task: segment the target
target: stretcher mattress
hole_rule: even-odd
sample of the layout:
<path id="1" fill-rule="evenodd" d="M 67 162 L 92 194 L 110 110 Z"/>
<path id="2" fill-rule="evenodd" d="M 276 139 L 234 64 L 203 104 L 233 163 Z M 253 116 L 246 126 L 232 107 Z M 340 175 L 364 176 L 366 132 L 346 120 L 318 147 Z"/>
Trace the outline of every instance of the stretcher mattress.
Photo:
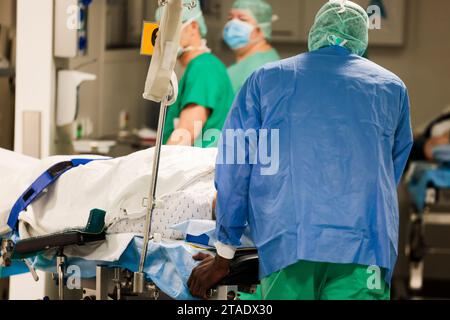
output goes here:
<path id="1" fill-rule="evenodd" d="M 119 221 L 126 219 L 137 219 L 146 215 L 146 204 L 152 172 L 151 172 L 154 149 L 149 149 L 116 159 L 94 161 L 86 165 L 75 168 L 65 173 L 49 188 L 47 193 L 32 204 L 26 211 L 21 213 L 19 217 L 19 231 L 21 239 L 46 235 L 61 232 L 67 229 L 78 229 L 86 226 L 91 209 L 99 209 L 107 212 L 106 223 L 108 227 Z M 217 149 L 202 149 L 186 147 L 164 147 L 162 151 L 158 182 L 157 196 L 158 200 L 175 193 L 184 187 L 207 175 L 213 176 Z M 22 155 L 7 153 L 8 157 L 0 157 L 0 177 L 6 176 L 8 180 L 2 178 L 0 182 L 0 235 L 7 232 L 6 223 L 12 207 L 23 192 L 30 186 L 33 181 L 54 164 L 72 159 L 75 157 L 53 157 L 39 161 L 21 161 Z M 214 186 L 211 178 L 210 196 L 214 191 Z M 14 163 L 21 163 L 16 168 Z M 207 201 L 212 203 L 212 198 Z"/>
<path id="2" fill-rule="evenodd" d="M 20 238 L 27 239 L 84 227 L 93 208 L 104 209 L 107 213 L 106 224 L 110 223 L 124 212 L 133 213 L 137 216 L 145 214 L 141 200 L 146 197 L 150 179 L 153 150 L 149 149 L 123 158 L 101 161 L 95 161 L 83 167 L 73 169 L 61 177 L 45 196 L 40 199 L 21 215 L 19 227 Z M 197 263 L 192 259 L 193 255 L 202 250 L 183 241 L 163 241 L 158 243 L 150 242 L 147 256 L 145 273 L 147 278 L 152 281 L 163 291 L 174 299 L 192 299 L 186 284 L 192 270 Z M 78 265 L 84 278 L 94 277 L 96 266 L 100 264 L 137 271 L 143 238 L 131 233 L 106 234 L 106 241 L 84 246 L 72 246 L 65 248 L 64 253 L 69 259 L 69 265 Z M 214 165 L 217 151 L 192 148 L 169 147 L 163 149 L 164 155 L 159 176 L 158 195 L 170 194 L 195 180 L 214 171 Z M 26 188 L 43 172 L 54 164 L 71 158 L 65 157 L 54 157 L 40 161 L 2 150 L 0 150 L 0 177 L 8 177 L 0 183 L 0 192 L 9 195 L 0 201 L 0 222 L 4 224 L 15 201 Z M 207 237 L 207 243 L 200 243 L 206 246 L 212 246 L 215 241 L 214 234 L 215 222 L 198 221 L 178 225 L 173 229 L 184 234 L 189 232 L 194 238 L 203 235 Z M 32 263 L 38 270 L 55 272 L 55 252 L 47 252 L 32 259 Z M 23 264 L 16 261 L 12 267 L 0 270 L 0 276 L 4 277 L 28 271 Z M 83 170 L 81 176 L 91 176 L 92 180 L 89 186 L 79 180 L 80 173 L 74 170 Z M 248 231 L 242 241 L 244 247 L 252 247 Z M 102 188 L 107 188 L 106 197 L 93 197 Z M 184 166 L 179 165 L 182 158 Z M 77 184 L 80 188 L 74 189 Z M 72 191 L 60 193 L 65 190 Z"/>

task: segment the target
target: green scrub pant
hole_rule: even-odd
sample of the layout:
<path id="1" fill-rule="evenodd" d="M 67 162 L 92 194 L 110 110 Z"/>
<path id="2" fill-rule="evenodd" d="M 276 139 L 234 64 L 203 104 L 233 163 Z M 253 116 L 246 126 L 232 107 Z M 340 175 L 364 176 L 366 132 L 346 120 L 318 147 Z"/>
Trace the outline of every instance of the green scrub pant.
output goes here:
<path id="1" fill-rule="evenodd" d="M 301 261 L 297 263 L 271 275 L 261 281 L 261 285 L 256 294 L 251 296 L 241 294 L 240 298 L 243 300 L 253 300 L 257 299 L 270 300 L 390 300 L 390 289 L 384 280 L 386 270 L 364 266 L 351 264 L 336 264 Z"/>

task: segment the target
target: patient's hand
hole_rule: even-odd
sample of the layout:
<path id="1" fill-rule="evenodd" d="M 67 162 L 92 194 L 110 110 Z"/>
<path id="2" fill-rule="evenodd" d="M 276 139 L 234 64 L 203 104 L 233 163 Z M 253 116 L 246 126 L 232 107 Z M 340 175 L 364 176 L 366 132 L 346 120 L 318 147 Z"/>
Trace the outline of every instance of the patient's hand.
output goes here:
<path id="1" fill-rule="evenodd" d="M 228 275 L 230 271 L 230 261 L 217 255 L 216 257 L 203 253 L 199 253 L 192 258 L 197 261 L 202 261 L 200 265 L 193 270 L 187 284 L 191 293 L 193 296 L 207 300 L 208 298 L 208 291 L 216 285 Z"/>

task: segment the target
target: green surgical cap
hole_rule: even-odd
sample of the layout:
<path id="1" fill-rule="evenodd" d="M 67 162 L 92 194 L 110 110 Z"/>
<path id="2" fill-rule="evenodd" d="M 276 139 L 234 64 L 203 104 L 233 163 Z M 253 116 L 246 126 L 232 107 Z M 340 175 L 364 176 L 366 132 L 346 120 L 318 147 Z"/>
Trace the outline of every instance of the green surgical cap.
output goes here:
<path id="1" fill-rule="evenodd" d="M 189 8 L 185 6 L 183 7 L 182 22 L 184 23 L 191 19 L 192 19 L 198 23 L 200 31 L 202 38 L 205 38 L 207 34 L 207 28 L 205 20 L 200 5 L 200 1 L 196 0 L 196 6 L 190 9 Z M 157 22 L 158 21 L 160 21 L 162 16 L 162 11 L 164 7 L 158 7 L 155 14 Z M 183 4 L 187 5 L 192 3 L 192 0 L 183 0 Z"/>
<path id="2" fill-rule="evenodd" d="M 234 2 L 232 8 L 234 9 L 245 10 L 249 12 L 254 18 L 257 22 L 264 34 L 266 39 L 270 40 L 272 35 L 272 25 L 273 13 L 271 5 L 264 0 L 238 0 Z"/>
<path id="3" fill-rule="evenodd" d="M 368 34 L 369 18 L 367 12 L 360 6 L 350 1 L 331 0 L 322 7 L 317 14 L 309 35 L 309 39 L 308 43 L 310 52 L 331 45 L 342 45 L 349 49 L 352 53 L 363 56 L 368 46 L 369 37 Z M 347 43 L 343 44 L 344 40 Z"/>

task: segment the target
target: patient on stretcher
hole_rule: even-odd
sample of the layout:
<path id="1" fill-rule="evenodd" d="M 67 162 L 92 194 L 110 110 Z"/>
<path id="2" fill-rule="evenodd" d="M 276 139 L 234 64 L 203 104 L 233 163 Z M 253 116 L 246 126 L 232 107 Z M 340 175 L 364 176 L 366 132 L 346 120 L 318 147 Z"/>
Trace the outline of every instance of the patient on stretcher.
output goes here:
<path id="1" fill-rule="evenodd" d="M 168 194 L 160 199 L 163 205 L 157 206 L 153 214 L 152 227 L 152 232 L 161 234 L 163 238 L 177 240 L 183 239 L 184 235 L 177 231 L 171 230 L 169 227 L 191 219 L 200 220 L 213 220 L 213 206 L 215 189 L 213 184 L 214 174 L 210 173 L 200 178 L 185 188 L 172 194 Z M 123 233 L 133 233 L 141 236 L 145 227 L 146 217 L 143 216 L 139 218 L 131 219 L 126 217 L 112 224 L 107 231 L 110 234 Z"/>
<path id="2" fill-rule="evenodd" d="M 122 158 L 97 160 L 71 170 L 62 175 L 48 191 L 31 205 L 26 212 L 21 212 L 19 220 L 19 232 L 22 239 L 36 237 L 86 227 L 91 209 L 100 209 L 106 211 L 107 235 L 128 233 L 141 235 L 144 231 L 152 167 L 153 149 L 148 149 Z M 181 233 L 170 229 L 171 226 L 191 219 L 208 220 L 213 219 L 213 204 L 215 195 L 214 178 L 214 167 L 217 151 L 213 149 L 200 149 L 188 147 L 163 147 L 158 183 L 156 208 L 152 219 L 152 233 L 160 233 L 164 239 L 178 240 L 184 238 Z M 0 177 L 8 177 L 8 181 L 0 181 L 0 193 L 8 196 L 0 198 L 0 230 L 4 229 L 11 209 L 15 202 L 34 180 L 54 164 L 74 158 L 87 158 L 85 157 L 53 157 L 33 162 L 19 155 L 0 149 Z"/>

